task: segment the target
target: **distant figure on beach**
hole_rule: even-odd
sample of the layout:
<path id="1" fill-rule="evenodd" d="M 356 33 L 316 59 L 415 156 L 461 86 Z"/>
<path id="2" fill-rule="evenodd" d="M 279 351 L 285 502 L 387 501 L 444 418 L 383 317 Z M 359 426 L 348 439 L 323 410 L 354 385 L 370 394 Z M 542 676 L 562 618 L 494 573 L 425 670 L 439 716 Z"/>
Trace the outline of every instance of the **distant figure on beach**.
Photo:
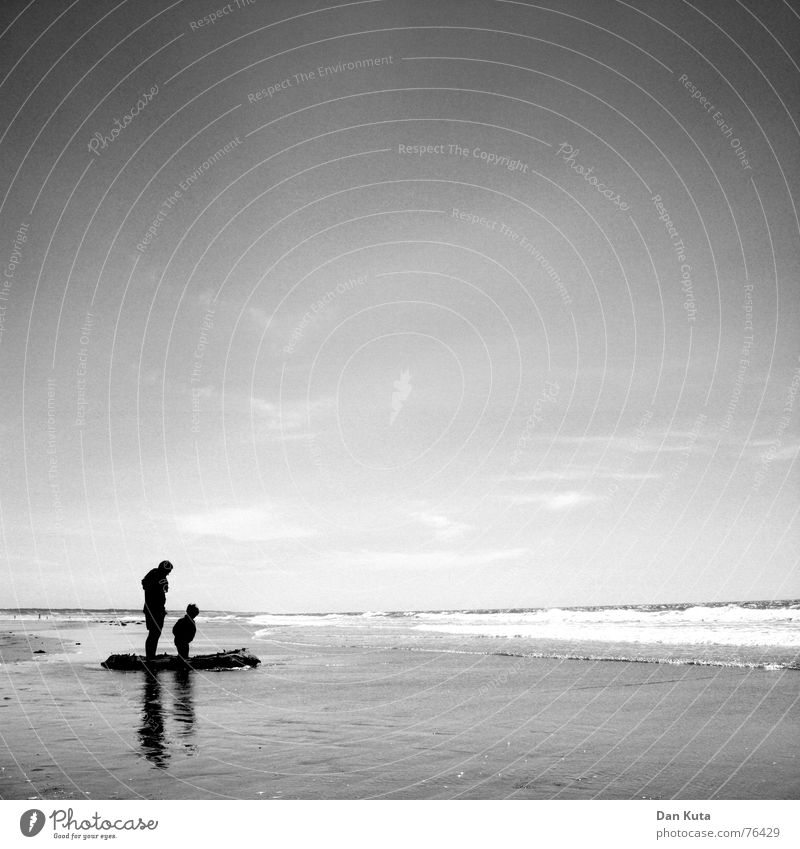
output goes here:
<path id="1" fill-rule="evenodd" d="M 145 620 L 148 633 L 145 643 L 145 653 L 147 659 L 155 658 L 158 643 L 163 627 L 166 611 L 165 606 L 167 593 L 169 589 L 167 577 L 174 567 L 170 562 L 165 560 L 160 563 L 158 567 L 150 570 L 142 580 L 142 585 L 145 595 L 144 608 Z"/>
<path id="2" fill-rule="evenodd" d="M 196 627 L 194 620 L 199 613 L 199 608 L 194 604 L 189 604 L 186 609 L 186 614 L 175 623 L 172 630 L 174 637 L 174 641 L 178 655 L 184 659 L 189 657 L 189 645 L 192 641 L 196 633 Z"/>

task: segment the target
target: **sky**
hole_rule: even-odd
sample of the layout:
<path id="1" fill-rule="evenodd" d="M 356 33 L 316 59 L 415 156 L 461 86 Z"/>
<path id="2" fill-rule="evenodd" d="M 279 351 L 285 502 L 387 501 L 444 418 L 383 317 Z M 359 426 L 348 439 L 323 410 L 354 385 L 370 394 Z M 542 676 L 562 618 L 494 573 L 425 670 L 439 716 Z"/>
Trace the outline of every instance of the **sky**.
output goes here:
<path id="1" fill-rule="evenodd" d="M 798 331 L 798 14 L 786 3 L 557 0 L 549 2 L 370 0 L 363 2 L 88 2 L 77 4 L 6 2 L 0 12 L 3 165 L 0 174 L 0 545 L 2 606 L 134 608 L 141 604 L 140 578 L 163 558 L 174 562 L 168 607 L 293 612 L 608 605 L 797 598 L 800 347 Z"/>

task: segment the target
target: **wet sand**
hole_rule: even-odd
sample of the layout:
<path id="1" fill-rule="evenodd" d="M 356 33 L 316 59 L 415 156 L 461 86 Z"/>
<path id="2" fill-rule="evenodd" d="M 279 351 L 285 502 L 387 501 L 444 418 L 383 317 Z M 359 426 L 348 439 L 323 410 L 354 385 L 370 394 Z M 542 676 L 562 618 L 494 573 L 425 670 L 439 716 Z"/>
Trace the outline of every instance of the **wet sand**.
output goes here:
<path id="1" fill-rule="evenodd" d="M 28 633 L 26 629 L 18 628 L 16 629 L 0 629 L 0 664 L 8 664 L 39 659 L 39 655 L 51 655 L 75 651 L 75 646 L 80 643 L 75 640 L 70 641 L 68 637 L 63 638 L 50 636 L 45 634 L 32 632 Z M 45 622 L 44 627 L 49 627 Z"/>
<path id="2" fill-rule="evenodd" d="M 448 651 L 313 645 L 253 641 L 241 628 L 205 627 L 194 652 L 248 644 L 264 661 L 257 670 L 210 672 L 114 673 L 100 669 L 99 661 L 113 651 L 141 650 L 142 626 L 36 626 L 35 641 L 3 622 L 3 696 L 0 702 L 0 795 L 4 798 L 503 798 L 797 799 L 800 795 L 800 672 L 524 658 Z M 70 637 L 75 651 L 50 660 L 30 654 L 29 646 L 67 646 Z M 8 629 L 23 642 L 17 661 L 10 661 Z"/>

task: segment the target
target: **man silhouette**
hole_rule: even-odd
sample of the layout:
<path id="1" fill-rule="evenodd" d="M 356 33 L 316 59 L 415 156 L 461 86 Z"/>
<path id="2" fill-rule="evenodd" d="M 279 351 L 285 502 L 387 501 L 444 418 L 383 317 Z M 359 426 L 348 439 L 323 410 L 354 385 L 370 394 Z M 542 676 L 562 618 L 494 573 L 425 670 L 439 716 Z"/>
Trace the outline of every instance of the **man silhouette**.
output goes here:
<path id="1" fill-rule="evenodd" d="M 174 567 L 170 562 L 165 560 L 160 563 L 158 567 L 149 571 L 141 581 L 145 596 L 144 607 L 145 621 L 148 633 L 145 643 L 146 659 L 153 659 L 156 655 L 157 646 L 163 627 L 166 611 L 165 606 L 167 593 L 169 588 L 167 577 Z"/>

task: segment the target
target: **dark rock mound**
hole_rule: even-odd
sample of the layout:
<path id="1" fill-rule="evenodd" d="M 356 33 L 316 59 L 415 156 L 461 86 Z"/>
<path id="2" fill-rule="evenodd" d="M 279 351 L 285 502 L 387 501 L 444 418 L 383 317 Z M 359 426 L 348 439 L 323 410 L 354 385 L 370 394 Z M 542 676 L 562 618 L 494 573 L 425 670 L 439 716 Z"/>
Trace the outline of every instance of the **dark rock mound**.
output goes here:
<path id="1" fill-rule="evenodd" d="M 180 670 L 188 668 L 209 670 L 214 669 L 227 669 L 249 667 L 257 667 L 261 660 L 243 648 L 210 654 L 191 656 L 185 660 L 176 655 L 161 654 L 148 661 L 144 656 L 129 654 L 117 654 L 109 656 L 106 661 L 101 663 L 102 667 L 112 670 L 150 670 L 163 669 Z"/>

